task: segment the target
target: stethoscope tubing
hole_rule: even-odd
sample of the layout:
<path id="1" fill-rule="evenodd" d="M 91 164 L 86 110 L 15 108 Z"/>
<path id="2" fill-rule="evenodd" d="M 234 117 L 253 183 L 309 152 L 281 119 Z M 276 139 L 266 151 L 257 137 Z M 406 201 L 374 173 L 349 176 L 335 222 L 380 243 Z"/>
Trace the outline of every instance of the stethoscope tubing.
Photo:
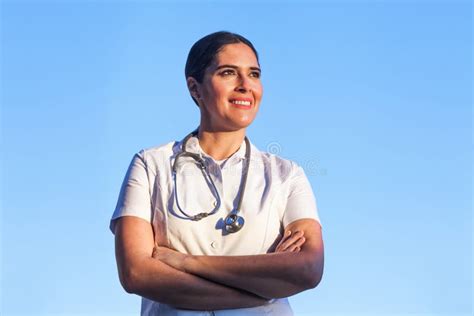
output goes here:
<path id="1" fill-rule="evenodd" d="M 191 220 L 198 221 L 216 213 L 221 204 L 221 199 L 219 193 L 203 159 L 197 154 L 189 152 L 186 149 L 187 143 L 191 137 L 198 135 L 198 128 L 185 137 L 182 143 L 181 152 L 177 154 L 173 163 L 172 169 L 174 184 L 176 205 L 181 213 Z M 197 162 L 205 179 L 211 183 L 213 194 L 215 197 L 217 202 L 214 209 L 209 212 L 202 212 L 192 216 L 184 211 L 179 203 L 178 195 L 177 174 L 177 168 L 178 160 L 183 157 L 191 157 Z M 240 230 L 244 223 L 244 219 L 239 214 L 241 208 L 246 186 L 249 171 L 251 150 L 249 139 L 245 136 L 246 149 L 243 169 L 242 174 L 242 178 L 239 189 L 240 194 L 237 207 L 227 215 L 224 221 L 226 231 L 230 233 L 236 232 Z"/>

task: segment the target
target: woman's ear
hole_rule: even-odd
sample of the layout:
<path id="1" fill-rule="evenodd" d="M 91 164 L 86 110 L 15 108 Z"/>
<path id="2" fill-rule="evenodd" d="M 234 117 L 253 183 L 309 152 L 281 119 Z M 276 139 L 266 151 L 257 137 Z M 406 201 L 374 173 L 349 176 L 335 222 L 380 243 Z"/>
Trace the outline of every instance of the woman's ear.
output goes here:
<path id="1" fill-rule="evenodd" d="M 201 98 L 198 87 L 199 85 L 197 81 L 192 77 L 188 77 L 187 80 L 187 84 L 189 91 L 191 95 L 195 100 L 199 100 Z"/>

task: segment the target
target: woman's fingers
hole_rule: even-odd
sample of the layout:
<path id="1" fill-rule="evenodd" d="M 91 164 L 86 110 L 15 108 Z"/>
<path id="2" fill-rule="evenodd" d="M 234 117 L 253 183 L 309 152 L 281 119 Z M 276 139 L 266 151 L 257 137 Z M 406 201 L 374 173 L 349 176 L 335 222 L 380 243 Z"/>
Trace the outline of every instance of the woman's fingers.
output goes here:
<path id="1" fill-rule="evenodd" d="M 275 250 L 275 252 L 279 252 L 281 249 L 282 245 L 291 235 L 291 231 L 285 231 L 284 235 L 283 236 L 279 242 Z"/>
<path id="2" fill-rule="evenodd" d="M 288 248 L 290 252 L 298 252 L 302 249 L 298 246 L 294 245 L 292 246 L 289 248 Z"/>
<path id="3" fill-rule="evenodd" d="M 304 244 L 305 240 L 303 232 L 299 231 L 296 232 L 292 234 L 291 232 L 286 232 L 285 235 L 280 242 L 276 248 L 275 252 L 294 251 L 298 248 L 299 248 Z"/>
<path id="4" fill-rule="evenodd" d="M 304 243 L 306 241 L 304 237 L 300 237 L 291 244 L 290 244 L 285 248 L 281 251 L 288 251 L 292 252 L 296 250 L 297 248 L 301 248 L 301 247 Z"/>
<path id="5" fill-rule="evenodd" d="M 294 245 L 298 247 L 300 247 L 304 244 L 306 240 L 304 236 L 303 236 L 300 238 L 296 241 L 295 241 Z"/>

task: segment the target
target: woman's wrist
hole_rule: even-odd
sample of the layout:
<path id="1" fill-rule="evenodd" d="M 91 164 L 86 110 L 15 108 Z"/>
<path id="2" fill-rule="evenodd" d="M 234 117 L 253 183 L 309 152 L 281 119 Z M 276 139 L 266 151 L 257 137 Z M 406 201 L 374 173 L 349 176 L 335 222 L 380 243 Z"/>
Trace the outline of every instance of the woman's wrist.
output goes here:
<path id="1" fill-rule="evenodd" d="M 182 268 L 183 272 L 184 272 L 192 274 L 194 269 L 193 268 L 195 265 L 196 260 L 196 256 L 188 254 L 186 254 L 183 259 L 182 266 Z"/>

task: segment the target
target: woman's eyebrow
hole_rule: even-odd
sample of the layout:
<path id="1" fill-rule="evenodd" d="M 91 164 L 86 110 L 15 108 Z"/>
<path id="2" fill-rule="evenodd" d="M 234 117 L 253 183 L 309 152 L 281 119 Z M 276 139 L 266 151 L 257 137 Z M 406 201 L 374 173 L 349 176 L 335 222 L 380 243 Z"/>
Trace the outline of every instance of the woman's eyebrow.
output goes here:
<path id="1" fill-rule="evenodd" d="M 216 66 L 216 71 L 223 68 L 227 68 L 238 69 L 239 67 L 235 65 L 227 64 L 223 64 L 225 65 L 221 65 L 217 67 Z M 252 70 L 255 70 L 261 72 L 261 69 L 258 67 L 248 67 Z"/>

